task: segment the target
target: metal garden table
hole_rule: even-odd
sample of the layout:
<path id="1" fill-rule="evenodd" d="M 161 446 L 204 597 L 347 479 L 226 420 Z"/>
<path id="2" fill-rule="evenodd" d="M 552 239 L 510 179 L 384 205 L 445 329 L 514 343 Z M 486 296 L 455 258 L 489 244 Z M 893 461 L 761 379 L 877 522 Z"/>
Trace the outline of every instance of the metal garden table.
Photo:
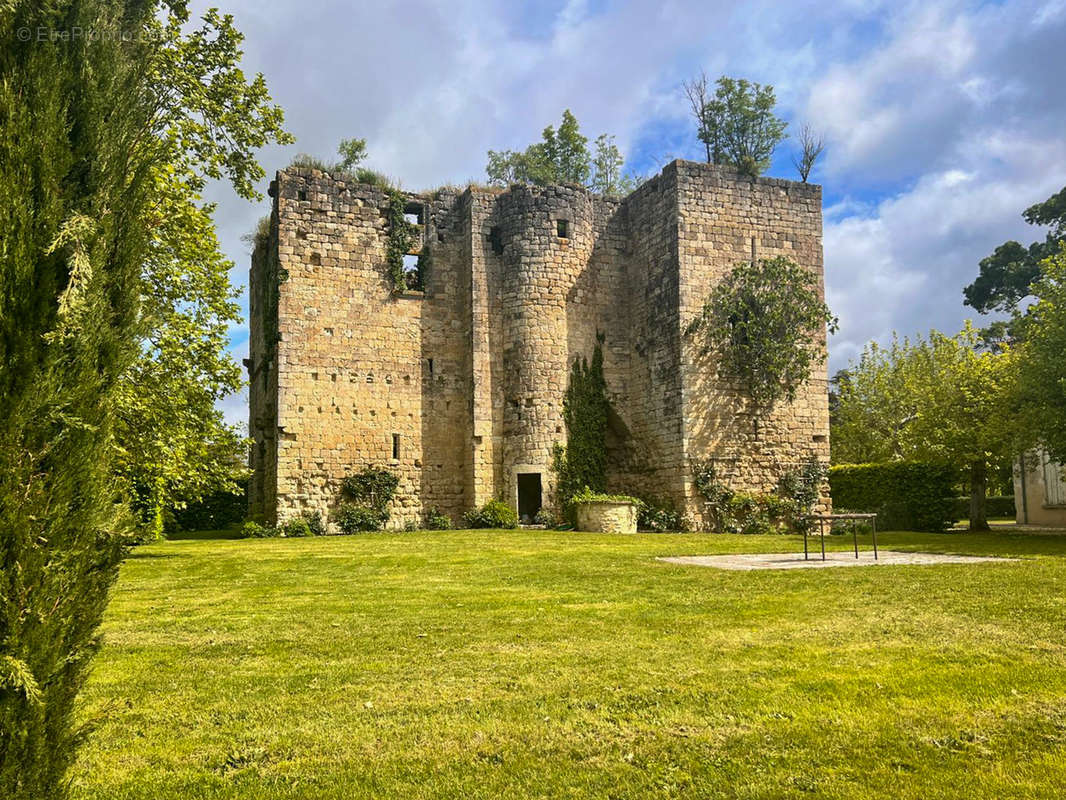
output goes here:
<path id="1" fill-rule="evenodd" d="M 827 521 L 830 525 L 830 530 L 834 520 L 869 520 L 872 526 L 873 548 L 875 561 L 878 557 L 876 534 L 876 513 L 842 513 L 840 514 L 816 514 L 808 515 L 807 519 L 818 521 L 821 541 L 821 553 L 822 561 L 826 560 L 825 551 L 825 526 Z M 804 539 L 804 559 L 809 560 L 807 538 L 809 533 L 805 527 L 803 535 Z M 858 560 L 859 554 L 857 539 L 857 530 L 853 528 L 853 540 L 855 556 Z"/>

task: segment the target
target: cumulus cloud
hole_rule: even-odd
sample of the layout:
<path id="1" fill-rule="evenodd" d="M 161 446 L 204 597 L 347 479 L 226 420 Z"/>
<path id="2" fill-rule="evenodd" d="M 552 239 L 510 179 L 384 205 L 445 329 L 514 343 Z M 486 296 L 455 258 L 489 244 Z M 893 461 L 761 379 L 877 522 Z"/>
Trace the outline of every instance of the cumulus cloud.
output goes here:
<path id="1" fill-rule="evenodd" d="M 977 261 L 1008 237 L 1028 242 L 1039 235 L 1021 222 L 1020 211 L 1066 185 L 1066 81 L 1061 80 L 1061 57 L 1066 48 L 1066 4 L 1060 0 L 1015 0 L 987 5 L 957 0 L 726 3 L 722 0 L 616 3 L 593 0 L 524 5 L 497 0 L 458 0 L 452 3 L 343 3 L 338 0 L 284 5 L 235 0 L 227 6 L 246 35 L 246 70 L 263 72 L 298 141 L 294 147 L 266 149 L 260 158 L 271 174 L 300 150 L 331 158 L 341 137 L 367 137 L 371 164 L 416 189 L 481 176 L 487 149 L 522 148 L 570 107 L 587 135 L 614 133 L 637 171 L 654 171 L 666 156 L 700 157 L 679 83 L 699 71 L 740 76 L 776 85 L 780 109 L 795 127 L 807 121 L 826 133 L 828 148 L 813 176 L 823 183 L 828 204 L 824 236 L 828 298 L 843 323 L 830 345 L 832 369 L 842 367 L 870 339 L 937 328 L 953 330 L 967 314 L 960 290 L 976 275 Z M 248 251 L 239 238 L 268 207 L 239 201 L 227 187 L 215 186 L 220 237 L 242 283 L 247 273 Z M 792 178 L 786 145 L 772 173 Z M 234 398 L 226 414 L 244 420 L 243 399 Z"/>

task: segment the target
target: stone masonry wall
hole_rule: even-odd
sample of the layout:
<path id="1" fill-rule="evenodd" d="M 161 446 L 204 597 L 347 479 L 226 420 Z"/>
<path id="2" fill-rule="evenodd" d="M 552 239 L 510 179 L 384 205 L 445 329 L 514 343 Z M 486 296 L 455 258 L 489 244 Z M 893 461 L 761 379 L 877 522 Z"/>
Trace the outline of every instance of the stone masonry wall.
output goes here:
<path id="1" fill-rule="evenodd" d="M 783 255 L 815 273 L 824 299 L 822 248 L 821 191 L 820 186 L 766 178 L 752 180 L 727 169 L 692 163 L 677 163 L 680 218 L 680 322 L 682 332 L 699 313 L 711 289 L 740 262 Z M 812 456 L 829 463 L 829 424 L 826 363 L 815 365 L 812 378 L 792 403 L 779 403 L 764 420 L 753 416 L 743 387 L 718 374 L 712 356 L 704 355 L 694 336 L 684 336 L 681 363 L 685 429 L 683 441 L 686 467 L 686 510 L 695 518 L 707 522 L 703 500 L 690 481 L 692 460 L 713 460 L 724 481 L 734 489 L 763 492 L 774 491 L 782 472 L 805 462 Z"/>
<path id="2" fill-rule="evenodd" d="M 518 473 L 540 472 L 544 507 L 556 504 L 550 453 L 555 442 L 565 444 L 563 400 L 573 359 L 590 356 L 602 337 L 605 375 L 612 407 L 608 437 L 609 490 L 662 498 L 695 515 L 703 507 L 691 484 L 692 459 L 715 458 L 735 488 L 772 489 L 782 469 L 813 455 L 828 457 L 828 415 L 824 366 L 793 405 L 776 413 L 756 430 L 739 388 L 720 378 L 682 333 L 715 283 L 738 261 L 751 258 L 753 239 L 758 257 L 785 254 L 822 275 L 820 188 L 767 178 L 753 181 L 708 165 L 674 162 L 621 202 L 569 186 L 470 189 L 407 197 L 421 224 L 416 250 L 428 248 L 423 291 L 393 296 L 385 264 L 387 195 L 383 190 L 303 168 L 281 171 L 272 190 L 275 205 L 270 237 L 253 255 L 251 282 L 250 413 L 253 437 L 251 511 L 271 523 L 307 510 L 333 511 L 342 477 L 367 465 L 388 467 L 401 477 L 391 524 L 418 523 L 431 505 L 458 521 L 463 512 L 497 496 L 516 505 Z"/>
<path id="3" fill-rule="evenodd" d="M 422 304 L 420 296 L 392 297 L 386 275 L 386 194 L 378 188 L 337 180 L 316 170 L 288 170 L 280 173 L 276 185 L 279 263 L 284 276 L 279 297 L 277 515 L 281 521 L 307 509 L 327 511 L 335 507 L 342 477 L 367 465 L 386 466 L 401 476 L 393 517 L 394 525 L 420 518 L 422 438 Z M 399 437 L 399 458 L 394 458 L 394 436 Z"/>

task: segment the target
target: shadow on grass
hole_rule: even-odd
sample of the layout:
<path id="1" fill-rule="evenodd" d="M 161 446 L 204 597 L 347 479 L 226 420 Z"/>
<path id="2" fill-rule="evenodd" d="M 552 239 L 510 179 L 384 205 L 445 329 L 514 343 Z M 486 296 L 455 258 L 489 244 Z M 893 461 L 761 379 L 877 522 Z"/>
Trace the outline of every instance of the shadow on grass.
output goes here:
<path id="1" fill-rule="evenodd" d="M 176 531 L 167 533 L 165 537 L 167 541 L 202 540 L 233 540 L 242 538 L 239 529 L 235 528 L 228 529 L 201 531 Z"/>

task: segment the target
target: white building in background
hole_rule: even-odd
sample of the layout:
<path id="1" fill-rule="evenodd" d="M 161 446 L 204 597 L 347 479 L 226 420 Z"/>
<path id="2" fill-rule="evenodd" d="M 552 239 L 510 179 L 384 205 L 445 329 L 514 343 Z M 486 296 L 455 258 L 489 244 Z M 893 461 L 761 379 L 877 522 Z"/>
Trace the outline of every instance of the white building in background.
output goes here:
<path id="1" fill-rule="evenodd" d="M 1063 478 L 1063 464 L 1050 459 L 1044 451 L 1033 451 L 1018 460 L 1014 467 L 1014 489 L 1016 509 L 1016 521 L 1020 524 L 1028 524 L 1058 527 L 1066 527 L 1066 482 Z"/>

